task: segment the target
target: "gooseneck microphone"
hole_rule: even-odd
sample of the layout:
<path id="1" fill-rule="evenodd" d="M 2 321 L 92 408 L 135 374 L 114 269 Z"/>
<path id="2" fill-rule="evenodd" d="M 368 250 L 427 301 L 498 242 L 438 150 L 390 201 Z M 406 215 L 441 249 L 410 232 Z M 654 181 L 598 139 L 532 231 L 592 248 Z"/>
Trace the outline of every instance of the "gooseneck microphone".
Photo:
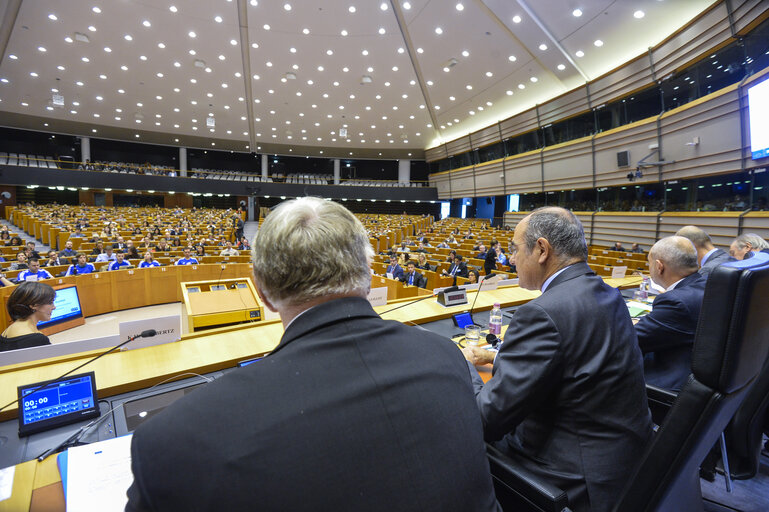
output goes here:
<path id="1" fill-rule="evenodd" d="M 434 293 L 429 295 L 424 296 L 412 301 L 405 303 L 393 308 L 379 314 L 381 316 L 387 313 L 415 303 L 426 299 L 431 298 L 437 296 Z"/>
<path id="2" fill-rule="evenodd" d="M 475 325 L 474 318 L 473 320 L 472 314 L 474 307 L 475 304 L 479 295 L 484 282 L 485 282 L 485 278 L 479 283 L 478 289 L 476 290 L 476 294 L 475 296 L 469 312 L 470 318 L 474 325 Z"/>
<path id="3" fill-rule="evenodd" d="M 141 337 L 154 337 L 158 332 L 154 329 L 149 329 L 130 337 L 125 341 L 113 347 L 67 372 L 56 378 L 45 382 L 25 395 L 25 398 L 31 395 L 57 381 L 69 375 L 102 357 Z M 18 402 L 21 398 L 18 398 L 0 408 L 0 411 L 2 411 Z"/>

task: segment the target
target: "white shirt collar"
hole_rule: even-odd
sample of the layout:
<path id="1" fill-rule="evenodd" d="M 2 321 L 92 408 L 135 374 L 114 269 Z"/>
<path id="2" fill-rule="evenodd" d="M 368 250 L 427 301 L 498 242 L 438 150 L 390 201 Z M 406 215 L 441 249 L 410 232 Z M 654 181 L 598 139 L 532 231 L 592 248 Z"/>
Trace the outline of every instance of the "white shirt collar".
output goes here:
<path id="1" fill-rule="evenodd" d="M 554 279 L 564 271 L 572 265 L 568 266 L 563 268 L 557 271 L 550 276 L 543 284 L 541 288 L 541 292 L 545 293 L 545 291 Z"/>
<path id="2" fill-rule="evenodd" d="M 682 280 L 683 282 L 683 278 L 675 282 L 668 287 L 667 287 L 665 291 L 669 291 L 674 289 Z"/>

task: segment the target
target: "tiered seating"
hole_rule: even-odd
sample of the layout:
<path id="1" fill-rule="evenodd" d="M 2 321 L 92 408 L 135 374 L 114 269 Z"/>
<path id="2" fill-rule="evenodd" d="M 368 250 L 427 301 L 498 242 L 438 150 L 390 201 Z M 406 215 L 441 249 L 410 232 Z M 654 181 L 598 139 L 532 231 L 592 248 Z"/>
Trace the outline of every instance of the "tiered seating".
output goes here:
<path id="1" fill-rule="evenodd" d="M 291 173 L 286 176 L 285 183 L 302 184 L 319 184 L 326 185 L 333 182 L 333 176 L 329 175 L 325 175 L 303 174 L 301 173 L 297 174 Z"/>
<path id="2" fill-rule="evenodd" d="M 20 154 L 0 152 L 0 165 L 13 165 L 25 167 L 50 168 L 55 169 L 57 167 L 53 158 L 49 156 Z"/>

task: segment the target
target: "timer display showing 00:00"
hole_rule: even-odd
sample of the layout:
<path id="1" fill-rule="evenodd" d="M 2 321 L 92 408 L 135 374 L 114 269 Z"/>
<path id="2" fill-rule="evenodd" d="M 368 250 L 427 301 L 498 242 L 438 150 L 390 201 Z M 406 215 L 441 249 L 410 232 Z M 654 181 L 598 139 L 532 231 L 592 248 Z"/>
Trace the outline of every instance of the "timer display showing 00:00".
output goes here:
<path id="1" fill-rule="evenodd" d="M 48 402 L 48 397 L 44 396 L 37 399 L 30 400 L 28 401 L 24 401 L 23 405 L 25 409 L 26 408 L 34 408 L 41 404 L 44 404 Z"/>

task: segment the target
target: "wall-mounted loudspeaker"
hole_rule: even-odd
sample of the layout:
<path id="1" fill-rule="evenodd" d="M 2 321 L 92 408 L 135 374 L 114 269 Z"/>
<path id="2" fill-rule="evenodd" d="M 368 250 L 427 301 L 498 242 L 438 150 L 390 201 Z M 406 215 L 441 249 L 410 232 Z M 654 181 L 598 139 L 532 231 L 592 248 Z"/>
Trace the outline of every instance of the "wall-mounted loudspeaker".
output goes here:
<path id="1" fill-rule="evenodd" d="M 630 156 L 629 151 L 622 151 L 617 153 L 617 166 L 620 168 L 624 167 L 628 167 L 629 165 Z"/>

